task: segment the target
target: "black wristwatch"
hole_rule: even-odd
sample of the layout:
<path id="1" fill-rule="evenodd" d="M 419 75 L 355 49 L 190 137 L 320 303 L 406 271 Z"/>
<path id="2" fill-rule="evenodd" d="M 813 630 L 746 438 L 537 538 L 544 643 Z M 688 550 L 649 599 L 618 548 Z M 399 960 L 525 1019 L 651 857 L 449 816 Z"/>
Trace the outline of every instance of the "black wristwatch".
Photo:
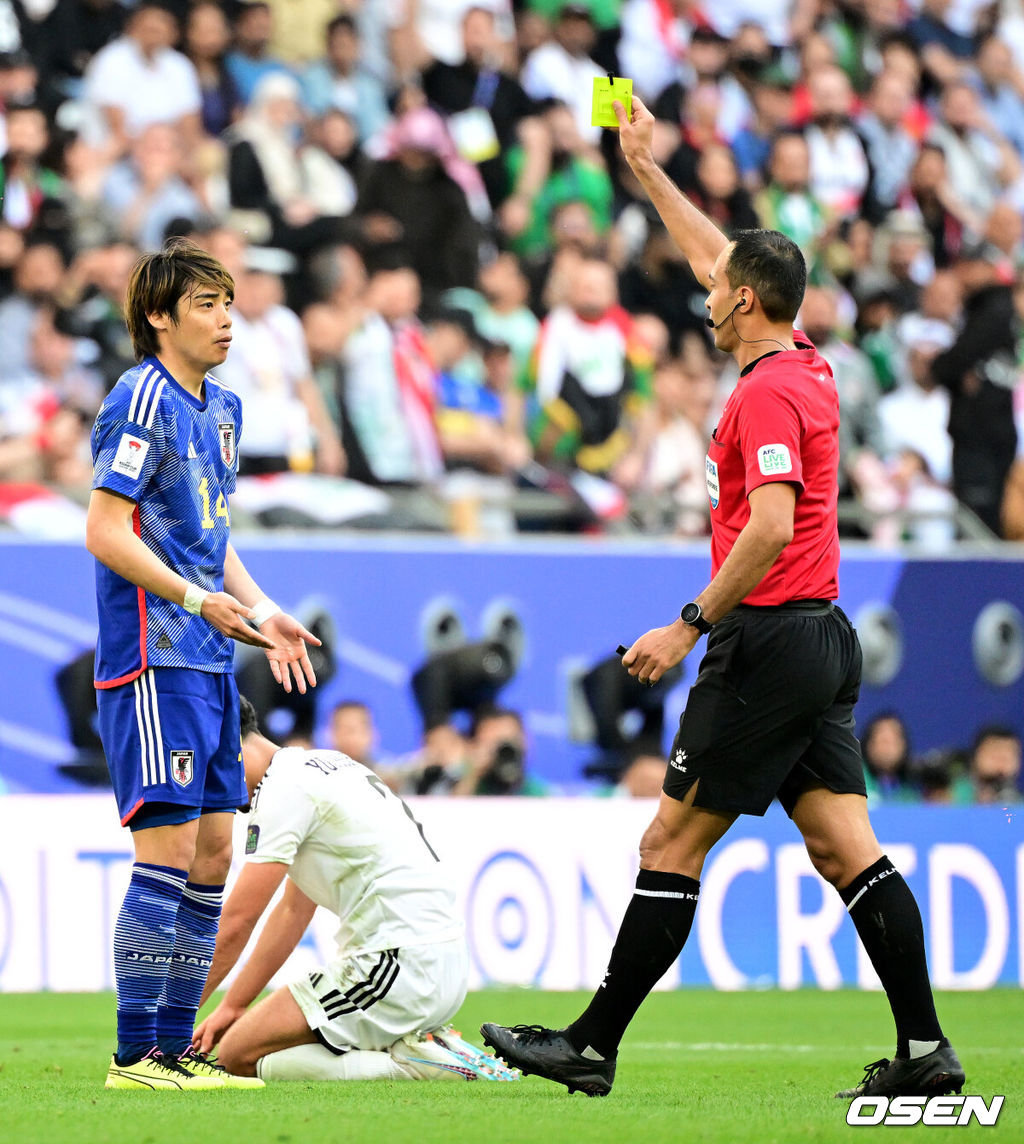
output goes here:
<path id="1" fill-rule="evenodd" d="M 705 619 L 700 605 L 695 602 L 688 602 L 681 610 L 680 617 L 683 622 L 696 628 L 701 635 L 707 635 L 712 629 L 713 625 Z"/>

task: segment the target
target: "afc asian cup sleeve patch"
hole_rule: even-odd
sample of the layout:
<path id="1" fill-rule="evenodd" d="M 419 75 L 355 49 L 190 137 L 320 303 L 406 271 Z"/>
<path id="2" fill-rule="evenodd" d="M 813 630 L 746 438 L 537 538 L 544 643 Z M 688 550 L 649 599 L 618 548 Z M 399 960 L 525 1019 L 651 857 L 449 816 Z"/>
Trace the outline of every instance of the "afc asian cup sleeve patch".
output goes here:
<path id="1" fill-rule="evenodd" d="M 136 481 L 141 473 L 145 459 L 150 447 L 149 443 L 128 432 L 123 432 L 111 468 L 113 472 Z"/>
<path id="2" fill-rule="evenodd" d="M 757 455 L 759 470 L 765 476 L 772 476 L 793 472 L 792 458 L 788 446 L 779 443 L 763 445 L 758 450 Z"/>
<path id="3" fill-rule="evenodd" d="M 244 854 L 249 855 L 253 854 L 257 851 L 260 830 L 259 826 L 254 824 L 250 824 L 247 830 Z"/>

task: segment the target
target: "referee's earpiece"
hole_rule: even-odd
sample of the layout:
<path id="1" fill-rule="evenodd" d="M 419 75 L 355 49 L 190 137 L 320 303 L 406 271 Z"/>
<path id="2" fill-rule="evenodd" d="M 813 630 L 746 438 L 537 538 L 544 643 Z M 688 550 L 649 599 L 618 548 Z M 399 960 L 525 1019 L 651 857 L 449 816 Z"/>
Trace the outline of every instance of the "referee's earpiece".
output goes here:
<path id="1" fill-rule="evenodd" d="M 744 303 L 740 299 L 722 321 L 715 323 L 711 316 L 705 317 L 706 326 L 712 329 L 717 330 L 732 318 L 741 308 Z"/>
<path id="2" fill-rule="evenodd" d="M 711 316 L 706 316 L 705 323 L 708 328 L 716 330 L 720 328 L 738 313 L 745 313 L 750 311 L 752 299 L 746 296 L 741 296 L 732 309 L 721 322 L 715 323 Z M 741 337 L 740 340 L 746 340 Z"/>

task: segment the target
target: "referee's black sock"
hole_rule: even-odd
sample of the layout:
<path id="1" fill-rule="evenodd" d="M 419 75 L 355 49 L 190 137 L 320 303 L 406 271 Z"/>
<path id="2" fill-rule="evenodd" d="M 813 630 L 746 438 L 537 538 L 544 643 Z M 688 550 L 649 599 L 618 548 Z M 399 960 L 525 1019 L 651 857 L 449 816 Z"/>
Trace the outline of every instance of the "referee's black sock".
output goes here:
<path id="1" fill-rule="evenodd" d="M 683 874 L 643 870 L 638 873 L 634 894 L 628 906 L 614 944 L 605 978 L 585 1012 L 565 1030 L 567 1038 L 577 1051 L 582 1053 L 589 1049 L 604 1058 L 615 1055 L 619 1042 L 640 1004 L 679 955 L 691 929 L 699 893 L 699 882 Z"/>
<path id="2" fill-rule="evenodd" d="M 883 856 L 853 879 L 850 884 L 839 891 L 890 1003 L 897 1030 L 897 1056 L 904 1058 L 920 1056 L 946 1044 L 937 1017 L 927 969 L 922 920 L 915 898 L 905 881 L 887 857 Z"/>

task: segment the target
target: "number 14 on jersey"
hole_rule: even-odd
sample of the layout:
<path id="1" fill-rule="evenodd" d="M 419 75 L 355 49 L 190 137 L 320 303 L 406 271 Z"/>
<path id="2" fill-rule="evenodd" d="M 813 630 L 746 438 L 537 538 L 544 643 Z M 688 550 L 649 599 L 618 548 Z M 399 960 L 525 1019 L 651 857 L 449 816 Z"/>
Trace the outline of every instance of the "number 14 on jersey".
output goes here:
<path id="1" fill-rule="evenodd" d="M 202 513 L 201 524 L 203 529 L 211 529 L 215 527 L 216 521 L 211 515 L 211 496 L 208 478 L 204 476 L 199 482 L 197 491 L 202 505 Z M 214 511 L 216 517 L 222 517 L 230 528 L 230 518 L 226 499 L 218 487 Z"/>

